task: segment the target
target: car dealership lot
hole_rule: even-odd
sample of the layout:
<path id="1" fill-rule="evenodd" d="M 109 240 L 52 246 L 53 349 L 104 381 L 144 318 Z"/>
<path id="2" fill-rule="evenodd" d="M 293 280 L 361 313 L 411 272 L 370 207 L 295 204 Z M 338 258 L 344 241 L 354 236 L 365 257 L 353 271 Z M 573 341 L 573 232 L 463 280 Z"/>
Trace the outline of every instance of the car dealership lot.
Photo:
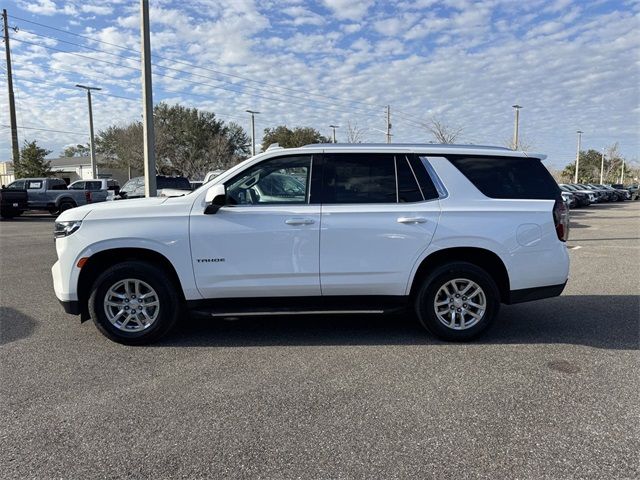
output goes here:
<path id="1" fill-rule="evenodd" d="M 639 431 L 638 377 L 640 202 L 602 204 L 572 212 L 571 249 L 571 279 L 562 297 L 505 307 L 493 329 L 473 344 L 446 344 L 427 336 L 409 317 L 342 317 L 264 318 L 235 321 L 188 319 L 159 344 L 151 347 L 126 347 L 107 341 L 92 324 L 64 314 L 53 293 L 49 268 L 55 260 L 51 216 L 30 216 L 0 223 L 1 333 L 0 341 L 1 429 L 0 469 L 4 478 L 164 477 L 326 478 L 463 477 L 606 477 L 631 478 L 640 475 L 637 456 Z"/>

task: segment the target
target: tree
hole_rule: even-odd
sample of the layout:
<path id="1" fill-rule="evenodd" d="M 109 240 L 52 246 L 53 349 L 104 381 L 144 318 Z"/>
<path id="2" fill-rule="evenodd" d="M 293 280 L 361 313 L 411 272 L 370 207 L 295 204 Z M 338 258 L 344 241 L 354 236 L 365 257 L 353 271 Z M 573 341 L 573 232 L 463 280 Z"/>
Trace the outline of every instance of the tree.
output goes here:
<path id="1" fill-rule="evenodd" d="M 357 123 L 355 121 L 353 124 L 348 120 L 347 127 L 347 133 L 346 131 L 347 139 L 347 143 L 362 143 L 364 135 L 366 130 L 363 128 L 358 127 Z"/>
<path id="2" fill-rule="evenodd" d="M 77 144 L 73 145 L 67 145 L 60 156 L 67 157 L 86 157 L 90 156 L 90 148 L 89 144 Z"/>
<path id="3" fill-rule="evenodd" d="M 36 140 L 29 142 L 25 141 L 20 153 L 20 159 L 18 163 L 14 165 L 15 178 L 36 177 L 46 177 L 51 175 L 50 161 L 46 161 L 45 158 L 52 151 L 39 147 Z"/>
<path id="4" fill-rule="evenodd" d="M 228 169 L 249 155 L 249 137 L 238 124 L 232 123 L 227 124 L 217 119 L 214 113 L 172 104 L 160 103 L 154 107 L 156 170 L 162 174 L 178 174 L 196 179 L 203 178 L 208 171 L 216 169 Z M 105 158 L 107 165 L 138 170 L 143 170 L 143 135 L 141 122 L 134 122 L 124 126 L 112 126 L 99 133 L 96 141 L 97 149 Z"/>
<path id="5" fill-rule="evenodd" d="M 626 160 L 619 154 L 618 144 L 616 143 L 605 150 L 605 154 L 604 165 L 602 162 L 602 152 L 592 149 L 585 151 L 580 151 L 579 158 L 579 162 L 578 183 L 600 183 L 601 166 L 603 166 L 603 183 L 616 183 L 619 179 L 622 163 Z M 571 182 L 575 177 L 575 161 L 565 167 L 562 173 L 563 177 L 568 178 Z"/>
<path id="6" fill-rule="evenodd" d="M 519 151 L 531 151 L 534 147 L 533 143 L 531 142 L 529 138 L 522 134 L 519 134 L 518 139 L 518 147 L 517 147 Z M 515 146 L 512 137 L 503 141 L 503 145 L 509 149 L 514 150 Z"/>
<path id="7" fill-rule="evenodd" d="M 262 143 L 262 150 L 265 151 L 272 143 L 278 143 L 281 147 L 290 148 L 300 147 L 308 144 L 325 143 L 330 143 L 330 139 L 324 136 L 317 130 L 311 127 L 295 127 L 293 130 L 284 125 L 273 128 L 265 128 Z"/>
<path id="8" fill-rule="evenodd" d="M 463 131 L 462 127 L 453 126 L 445 124 L 442 120 L 436 117 L 432 117 L 424 127 L 432 134 L 437 143 L 446 144 L 453 144 L 458 140 Z"/>

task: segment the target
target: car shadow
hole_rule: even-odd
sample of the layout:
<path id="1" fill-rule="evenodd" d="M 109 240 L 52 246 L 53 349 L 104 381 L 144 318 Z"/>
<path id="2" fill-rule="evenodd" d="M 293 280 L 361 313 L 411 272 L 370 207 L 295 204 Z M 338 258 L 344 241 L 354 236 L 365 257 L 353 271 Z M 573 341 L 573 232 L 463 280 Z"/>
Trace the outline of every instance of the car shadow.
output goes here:
<path id="1" fill-rule="evenodd" d="M 14 341 L 26 338 L 32 335 L 37 326 L 37 322 L 32 318 L 15 309 L 8 307 L 0 307 L 0 345 L 4 345 Z"/>
<path id="2" fill-rule="evenodd" d="M 2 219 L 2 222 L 13 222 L 32 223 L 51 222 L 55 221 L 55 216 L 48 214 L 28 214 L 10 218 L 6 218 Z"/>
<path id="3" fill-rule="evenodd" d="M 197 317 L 186 318 L 177 325 L 173 332 L 154 346 L 161 347 L 172 346 L 189 347 L 194 346 L 229 347 L 272 346 L 356 345 L 440 345 L 447 344 L 425 333 L 411 313 L 401 315 L 379 316 L 348 315 L 334 316 L 325 315 L 309 316 L 272 316 L 244 318 L 235 321 Z M 494 326 L 473 343 L 478 344 L 574 344 L 606 349 L 639 349 L 639 321 L 640 301 L 637 296 L 586 296 L 568 295 L 525 304 L 504 306 Z"/>

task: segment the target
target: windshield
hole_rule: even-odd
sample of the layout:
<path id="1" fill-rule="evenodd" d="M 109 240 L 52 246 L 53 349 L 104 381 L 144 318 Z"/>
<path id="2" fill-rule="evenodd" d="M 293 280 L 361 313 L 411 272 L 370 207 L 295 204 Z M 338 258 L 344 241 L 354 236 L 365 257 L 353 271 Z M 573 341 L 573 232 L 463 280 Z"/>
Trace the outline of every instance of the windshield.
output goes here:
<path id="1" fill-rule="evenodd" d="M 187 190 L 191 191 L 192 190 L 190 182 L 184 177 L 157 177 L 157 189 L 170 189 Z"/>

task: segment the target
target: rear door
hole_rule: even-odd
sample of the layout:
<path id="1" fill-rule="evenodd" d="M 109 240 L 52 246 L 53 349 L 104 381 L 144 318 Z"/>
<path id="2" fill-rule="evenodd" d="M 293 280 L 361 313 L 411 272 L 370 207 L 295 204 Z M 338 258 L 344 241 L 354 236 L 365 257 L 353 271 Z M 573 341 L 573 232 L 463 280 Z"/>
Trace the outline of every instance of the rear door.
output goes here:
<path id="1" fill-rule="evenodd" d="M 36 208 L 46 206 L 47 201 L 46 196 L 45 190 L 46 186 L 46 180 L 42 179 L 28 179 L 26 182 L 26 187 L 28 195 L 28 204 L 30 208 Z"/>
<path id="2" fill-rule="evenodd" d="M 326 296 L 339 295 L 404 295 L 410 273 L 415 262 L 431 241 L 438 221 L 440 210 L 437 193 L 426 172 L 411 154 L 349 153 L 325 154 L 322 182 L 322 206 L 320 244 L 320 271 L 322 294 Z"/>

